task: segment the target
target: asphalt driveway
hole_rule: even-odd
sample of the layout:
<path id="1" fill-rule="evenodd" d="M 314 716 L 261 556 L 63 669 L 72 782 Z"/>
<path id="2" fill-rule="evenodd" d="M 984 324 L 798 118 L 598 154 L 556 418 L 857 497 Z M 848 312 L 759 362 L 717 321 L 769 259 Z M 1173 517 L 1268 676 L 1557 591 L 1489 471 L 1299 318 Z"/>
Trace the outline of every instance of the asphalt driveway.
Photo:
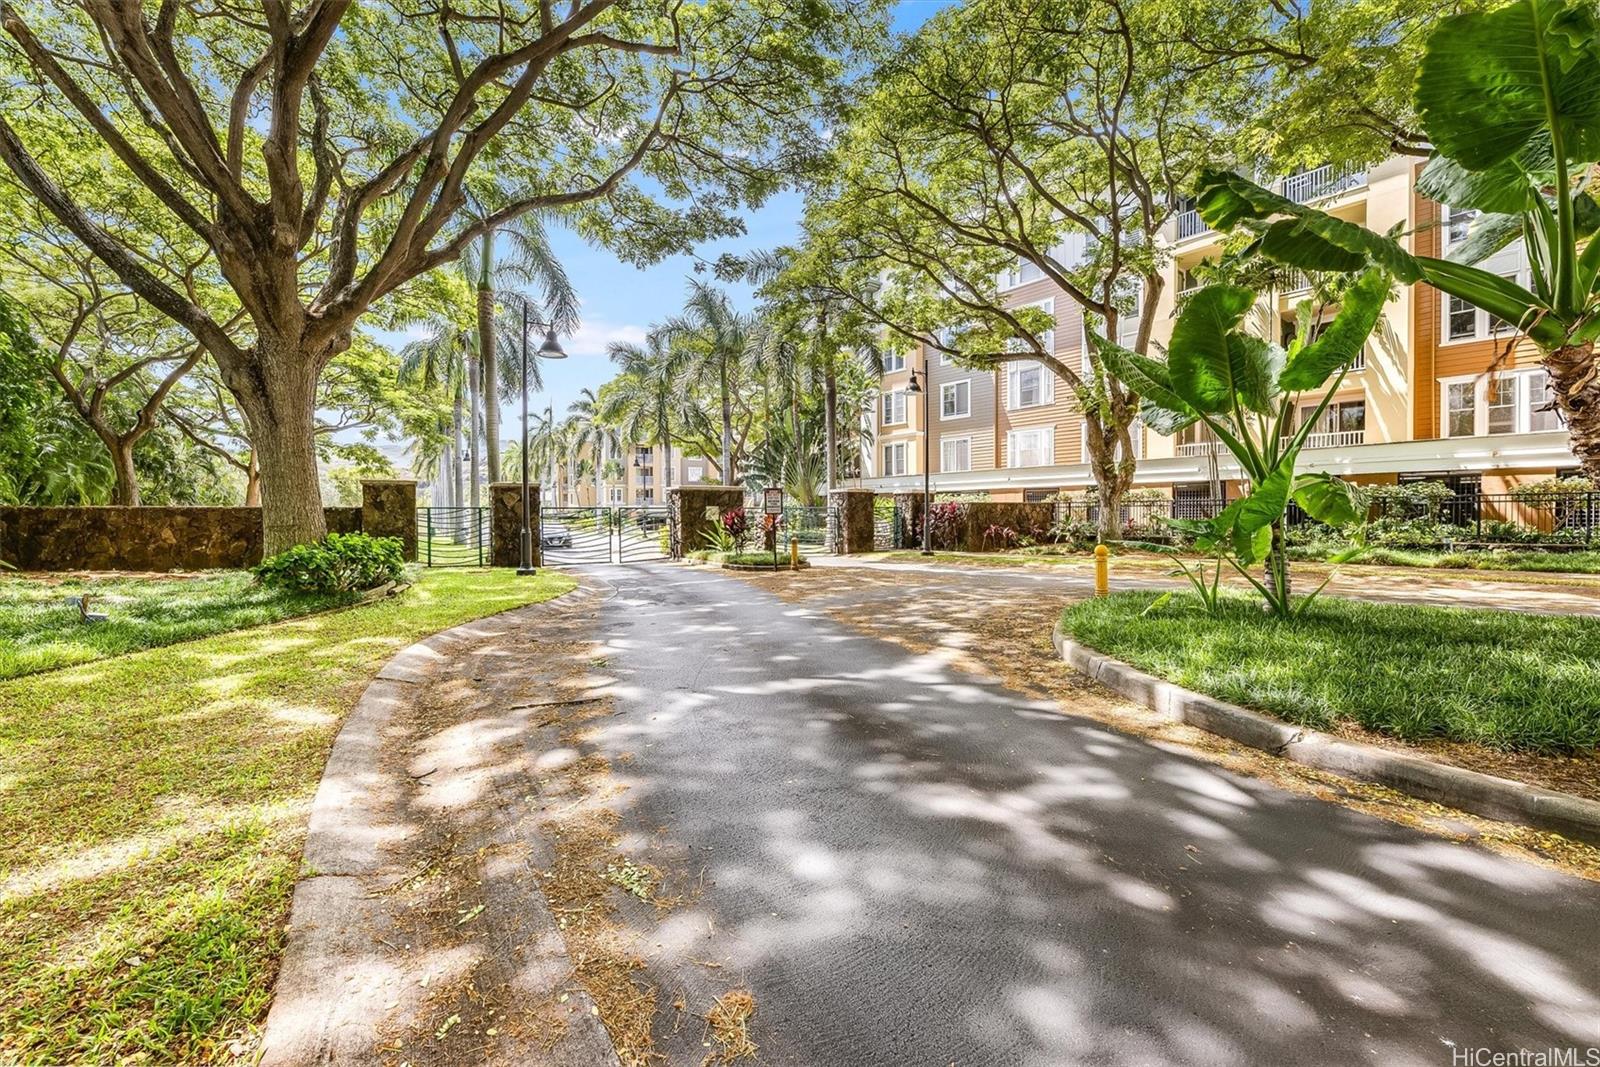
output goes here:
<path id="1" fill-rule="evenodd" d="M 767 1064 L 1450 1064 L 1453 1050 L 1600 1046 L 1600 886 L 1290 793 L 1101 725 L 856 630 L 719 573 L 657 564 L 599 571 L 617 591 L 600 606 L 599 639 L 616 711 L 593 735 L 622 786 L 623 849 L 647 856 L 692 889 L 676 909 L 635 917 L 649 979 L 680 1004 L 743 985 L 757 997 L 752 1031 Z M 658 1020 L 657 1045 L 676 1062 L 699 1062 L 704 1028 L 665 1011 Z"/>

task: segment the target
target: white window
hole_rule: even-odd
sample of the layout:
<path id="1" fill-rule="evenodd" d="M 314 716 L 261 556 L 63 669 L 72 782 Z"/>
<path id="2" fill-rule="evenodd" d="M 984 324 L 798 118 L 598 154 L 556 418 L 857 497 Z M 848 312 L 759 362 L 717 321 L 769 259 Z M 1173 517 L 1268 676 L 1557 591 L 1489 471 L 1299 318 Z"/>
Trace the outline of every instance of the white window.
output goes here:
<path id="1" fill-rule="evenodd" d="M 1024 430 L 1013 430 L 1007 436 L 1007 467 L 1031 467 L 1051 465 L 1054 461 L 1054 427 L 1041 427 Z"/>
<path id="2" fill-rule="evenodd" d="M 971 383 L 969 378 L 954 382 L 941 384 L 941 400 L 940 411 L 942 419 L 956 419 L 971 416 Z"/>
<path id="3" fill-rule="evenodd" d="M 686 480 L 690 483 L 696 483 L 703 480 L 705 469 L 703 465 L 695 464 L 686 467 Z"/>
<path id="4" fill-rule="evenodd" d="M 1530 432 L 1539 432 L 1557 430 L 1563 426 L 1563 417 L 1555 405 L 1555 391 L 1548 373 L 1541 369 L 1528 375 L 1528 428 Z"/>
<path id="5" fill-rule="evenodd" d="M 1007 370 L 1007 405 L 1009 409 L 1019 409 L 1044 405 L 1053 402 L 1053 377 L 1044 366 L 1036 361 L 1012 363 Z"/>
<path id="6" fill-rule="evenodd" d="M 906 366 L 906 358 L 904 353 L 886 353 L 883 358 L 883 368 L 885 374 L 893 373 L 904 370 Z"/>
<path id="7" fill-rule="evenodd" d="M 1443 221 L 1442 243 L 1442 252 L 1448 252 L 1450 248 L 1460 244 L 1466 240 L 1470 232 L 1471 223 L 1478 215 L 1477 210 L 1454 208 L 1441 204 L 1441 217 Z"/>
<path id="8" fill-rule="evenodd" d="M 1443 341 L 1447 343 L 1508 337 L 1514 331 L 1514 325 L 1457 296 L 1446 295 L 1444 303 Z M 1523 284 L 1518 272 L 1511 271 L 1500 274 L 1506 279 L 1519 284 Z"/>
<path id="9" fill-rule="evenodd" d="M 881 398 L 881 425 L 887 426 L 907 423 L 906 394 L 904 390 L 894 390 L 883 394 Z"/>
<path id="10" fill-rule="evenodd" d="M 1443 430 L 1446 438 L 1551 431 L 1562 426 L 1559 412 L 1545 409 L 1553 399 L 1548 375 L 1542 367 L 1487 376 L 1463 377 L 1442 382 Z"/>
<path id="11" fill-rule="evenodd" d="M 1476 405 L 1476 384 L 1470 380 L 1466 382 L 1454 382 L 1446 384 L 1446 437 L 1471 436 L 1475 433 Z"/>
<path id="12" fill-rule="evenodd" d="M 896 442 L 883 445 L 883 476 L 888 477 L 904 475 L 907 473 L 907 442 Z"/>
<path id="13" fill-rule="evenodd" d="M 1180 293 L 1188 292 L 1201 286 L 1201 280 L 1192 269 L 1186 268 L 1180 268 L 1177 273 L 1177 288 Z"/>
<path id="14" fill-rule="evenodd" d="M 941 439 L 941 472 L 962 472 L 971 470 L 971 436 L 945 437 Z"/>
<path id="15" fill-rule="evenodd" d="M 625 488 L 614 486 L 609 488 L 609 503 L 617 505 L 623 504 L 625 500 Z"/>
<path id="16" fill-rule="evenodd" d="M 1039 267 L 1031 261 L 1020 261 L 1001 275 L 1000 284 L 1001 289 L 1011 289 L 1038 280 L 1044 276 Z"/>

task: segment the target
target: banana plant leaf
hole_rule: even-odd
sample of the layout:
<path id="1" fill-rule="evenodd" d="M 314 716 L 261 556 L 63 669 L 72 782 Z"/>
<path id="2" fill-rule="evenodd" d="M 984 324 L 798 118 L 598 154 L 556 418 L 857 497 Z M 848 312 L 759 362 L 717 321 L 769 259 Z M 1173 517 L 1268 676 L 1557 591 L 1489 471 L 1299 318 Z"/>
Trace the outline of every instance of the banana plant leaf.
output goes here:
<path id="1" fill-rule="evenodd" d="M 1331 526 L 1343 526 L 1355 522 L 1359 516 L 1352 488 L 1346 481 L 1326 472 L 1311 472 L 1298 475 L 1294 480 L 1292 496 L 1295 502 L 1313 519 Z"/>

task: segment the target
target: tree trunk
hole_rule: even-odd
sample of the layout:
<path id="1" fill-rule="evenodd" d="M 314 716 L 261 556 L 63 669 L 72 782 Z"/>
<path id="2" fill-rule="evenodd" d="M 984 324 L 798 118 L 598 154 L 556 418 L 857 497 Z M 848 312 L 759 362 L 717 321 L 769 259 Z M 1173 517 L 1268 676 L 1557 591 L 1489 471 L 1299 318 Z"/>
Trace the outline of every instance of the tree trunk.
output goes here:
<path id="1" fill-rule="evenodd" d="M 732 413 L 726 360 L 724 360 L 721 375 L 721 412 L 722 426 L 721 449 L 721 470 L 723 484 L 734 484 L 732 466 Z"/>
<path id="2" fill-rule="evenodd" d="M 111 456 L 115 477 L 113 501 L 115 505 L 135 507 L 141 506 L 141 498 L 134 463 L 134 448 L 138 439 L 133 437 L 118 437 L 115 433 L 100 434 L 101 439 Z"/>
<path id="3" fill-rule="evenodd" d="M 1122 434 L 1104 426 L 1098 417 L 1089 417 L 1087 421 L 1085 440 L 1089 454 L 1089 465 L 1095 477 L 1098 514 L 1097 539 L 1101 544 L 1121 540 L 1123 531 L 1120 509 L 1121 501 L 1131 484 L 1136 465 L 1130 450 L 1118 447 Z"/>
<path id="4" fill-rule="evenodd" d="M 1571 449 L 1588 478 L 1600 484 L 1600 364 L 1596 364 L 1593 343 L 1556 349 L 1545 357 L 1545 366 L 1550 375 L 1559 410 L 1567 422 Z"/>
<path id="5" fill-rule="evenodd" d="M 253 388 L 236 393 L 249 424 L 251 444 L 259 465 L 264 556 L 271 556 L 295 545 L 321 540 L 326 534 L 326 521 L 321 499 L 315 443 L 316 378 L 322 361 L 305 352 L 272 352 L 270 339 L 257 341 L 261 354 Z"/>
<path id="6" fill-rule="evenodd" d="M 825 462 L 825 486 L 830 494 L 836 487 L 837 477 L 837 386 L 832 357 L 825 360 L 824 369 Z M 924 426 L 924 433 L 929 432 L 929 428 Z"/>
<path id="7" fill-rule="evenodd" d="M 500 466 L 501 451 L 499 435 L 500 426 L 499 394 L 494 321 L 495 295 L 493 288 L 481 284 L 477 294 L 478 335 L 484 398 L 484 422 L 488 477 L 491 483 L 505 478 Z"/>
<path id="8" fill-rule="evenodd" d="M 450 507 L 461 507 L 464 496 L 464 489 L 461 462 L 462 433 L 463 425 L 463 399 L 461 386 L 458 377 L 455 390 L 451 444 L 449 450 L 451 464 L 450 469 L 451 489 Z"/>
<path id="9" fill-rule="evenodd" d="M 481 476 L 478 425 L 481 400 L 479 360 L 470 360 L 468 370 L 469 392 L 469 422 L 467 446 L 470 470 L 470 506 L 476 508 L 480 506 L 480 495 Z"/>
<path id="10" fill-rule="evenodd" d="M 244 506 L 249 507 L 261 507 L 261 488 L 260 469 L 255 452 L 253 450 L 247 455 L 246 468 L 246 484 Z"/>

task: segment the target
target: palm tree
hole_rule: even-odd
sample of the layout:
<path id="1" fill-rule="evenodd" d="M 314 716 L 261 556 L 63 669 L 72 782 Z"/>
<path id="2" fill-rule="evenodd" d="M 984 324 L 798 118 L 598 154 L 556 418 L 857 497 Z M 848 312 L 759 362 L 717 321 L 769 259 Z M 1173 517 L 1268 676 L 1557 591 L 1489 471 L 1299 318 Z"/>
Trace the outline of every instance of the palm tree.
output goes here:
<path id="1" fill-rule="evenodd" d="M 691 380 L 697 385 L 714 389 L 720 404 L 721 436 L 720 466 L 724 484 L 736 484 L 733 458 L 733 399 L 751 354 L 753 337 L 751 317 L 735 311 L 724 292 L 698 280 L 691 280 L 688 297 L 682 314 L 669 318 L 658 330 L 669 346 L 682 350 Z"/>
<path id="2" fill-rule="evenodd" d="M 659 444 L 663 449 L 664 472 L 663 493 L 671 487 L 673 424 L 682 419 L 675 399 L 682 387 L 682 354 L 665 345 L 659 333 L 653 333 L 644 347 L 624 342 L 613 342 L 608 349 L 609 356 L 621 366 L 621 373 L 610 384 L 601 412 L 602 420 L 615 428 L 620 437 L 634 444 Z"/>
<path id="3" fill-rule="evenodd" d="M 570 333 L 579 323 L 578 299 L 564 269 L 551 248 L 541 218 L 533 212 L 486 232 L 475 245 L 469 245 L 462 266 L 476 288 L 476 347 L 486 405 L 483 412 L 489 471 L 500 472 L 499 403 L 504 394 L 514 395 L 519 385 L 511 375 L 501 378 L 505 349 L 499 341 L 506 322 L 497 312 L 497 291 L 512 283 L 539 286 L 546 322 L 559 333 Z M 496 236 L 503 239 L 497 256 Z M 519 337 L 519 329 L 506 332 Z"/>
<path id="4" fill-rule="evenodd" d="M 448 443 L 444 446 L 440 459 L 449 472 L 447 484 L 450 506 L 460 506 L 463 494 L 460 453 L 465 401 L 464 386 L 471 384 L 473 410 L 477 410 L 476 377 L 472 370 L 473 335 L 446 316 L 441 315 L 426 321 L 426 335 L 402 347 L 400 355 L 400 380 L 418 382 L 426 389 L 443 387 L 453 399 L 453 417 Z M 469 443 L 472 474 L 471 498 L 473 508 L 479 504 L 477 445 L 475 437 Z"/>
<path id="5" fill-rule="evenodd" d="M 598 507 L 605 502 L 603 488 L 604 474 L 610 456 L 620 454 L 621 440 L 615 429 L 605 423 L 601 416 L 601 404 L 593 390 L 586 387 L 568 409 L 578 428 L 577 446 L 580 450 L 587 448 L 591 451 L 592 461 L 589 465 L 595 484 L 595 503 Z"/>

